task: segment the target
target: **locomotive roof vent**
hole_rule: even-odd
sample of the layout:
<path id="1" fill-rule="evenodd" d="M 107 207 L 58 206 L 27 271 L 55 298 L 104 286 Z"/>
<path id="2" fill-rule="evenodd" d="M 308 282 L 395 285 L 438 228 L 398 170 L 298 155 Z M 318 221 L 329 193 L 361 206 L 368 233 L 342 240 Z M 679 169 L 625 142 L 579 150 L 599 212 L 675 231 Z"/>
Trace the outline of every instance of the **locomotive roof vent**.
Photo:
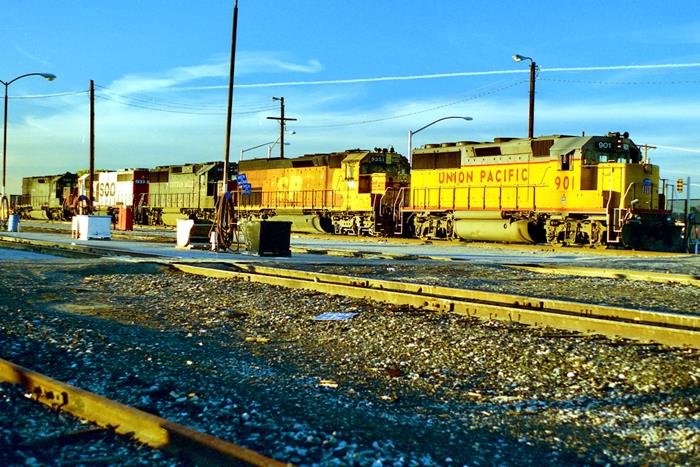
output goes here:
<path id="1" fill-rule="evenodd" d="M 448 147 L 455 146 L 455 143 L 450 142 L 440 143 L 440 147 Z"/>
<path id="2" fill-rule="evenodd" d="M 501 143 L 510 141 L 517 138 L 509 137 L 496 137 L 498 138 L 494 138 L 494 142 L 497 143 Z"/>
<path id="3" fill-rule="evenodd" d="M 458 146 L 465 146 L 469 145 L 478 144 L 478 142 L 472 141 L 460 141 L 455 144 Z"/>
<path id="4" fill-rule="evenodd" d="M 425 144 L 423 147 L 426 149 L 431 149 L 436 148 L 440 146 L 439 144 Z"/>

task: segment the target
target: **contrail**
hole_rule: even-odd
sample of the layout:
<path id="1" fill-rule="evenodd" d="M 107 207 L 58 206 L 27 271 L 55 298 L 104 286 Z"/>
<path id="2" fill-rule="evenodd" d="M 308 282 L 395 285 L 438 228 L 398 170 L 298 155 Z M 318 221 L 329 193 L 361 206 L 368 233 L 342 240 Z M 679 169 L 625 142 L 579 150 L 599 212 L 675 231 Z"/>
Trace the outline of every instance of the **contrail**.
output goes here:
<path id="1" fill-rule="evenodd" d="M 236 88 L 258 88 L 292 86 L 325 85 L 352 84 L 391 81 L 402 81 L 428 79 L 438 79 L 460 77 L 517 74 L 530 73 L 528 68 L 521 69 L 465 72 L 460 72 L 418 75 L 396 76 L 331 80 L 297 81 L 248 84 L 235 84 Z M 638 65 L 598 66 L 584 67 L 570 67 L 540 68 L 539 73 L 566 72 L 613 71 L 618 70 L 640 70 L 659 69 L 692 68 L 700 67 L 700 63 L 662 64 Z M 181 90 L 228 89 L 224 84 L 214 86 L 202 86 L 177 88 Z"/>
<path id="2" fill-rule="evenodd" d="M 671 150 L 679 151 L 683 152 L 700 153 L 700 149 L 696 148 L 689 148 L 681 147 L 669 146 L 655 145 L 657 148 Z"/>

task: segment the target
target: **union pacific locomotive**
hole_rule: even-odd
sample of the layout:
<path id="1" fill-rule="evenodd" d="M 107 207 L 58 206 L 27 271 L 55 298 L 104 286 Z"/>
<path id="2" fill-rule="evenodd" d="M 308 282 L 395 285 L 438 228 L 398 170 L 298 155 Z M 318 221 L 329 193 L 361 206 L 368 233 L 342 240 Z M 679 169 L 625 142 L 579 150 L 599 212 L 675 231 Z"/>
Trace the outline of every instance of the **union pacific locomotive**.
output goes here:
<path id="1" fill-rule="evenodd" d="M 251 188 L 239 191 L 236 203 L 242 218 L 281 220 L 291 221 L 293 230 L 297 231 L 360 235 L 387 235 L 393 233 L 394 216 L 397 212 L 397 197 L 401 189 L 408 187 L 409 175 L 409 166 L 406 158 L 390 149 L 375 148 L 374 151 L 355 149 L 335 153 L 307 155 L 290 159 L 255 159 L 238 162 L 239 178 Z"/>
<path id="2" fill-rule="evenodd" d="M 455 143 L 429 144 L 413 151 L 412 163 L 392 149 L 352 150 L 282 159 L 278 158 L 245 160 L 231 167 L 232 178 L 237 176 L 238 186 L 228 182 L 228 190 L 234 192 L 234 204 L 239 218 L 291 221 L 293 231 L 362 235 L 377 235 L 529 243 L 549 243 L 555 245 L 620 245 L 637 249 L 678 250 L 682 238 L 659 192 L 659 167 L 646 162 L 628 134 L 611 133 L 604 136 L 577 136 L 555 135 L 532 138 L 498 138 L 491 142 L 462 141 Z M 133 206 L 138 223 L 174 225 L 179 216 L 213 220 L 223 172 L 223 162 L 213 162 L 99 173 L 95 204 L 104 209 L 115 203 Z M 36 176 L 23 181 L 23 194 L 31 192 Z M 62 196 L 76 198 L 66 187 Z"/>
<path id="3" fill-rule="evenodd" d="M 589 245 L 620 244 L 628 247 L 661 250 L 675 250 L 679 248 L 680 234 L 659 192 L 659 167 L 644 161 L 640 150 L 629 138 L 628 134 L 610 133 L 605 136 L 544 136 L 532 139 L 498 138 L 491 142 L 464 142 L 428 145 L 414 151 L 410 187 L 402 213 L 403 227 L 418 237 L 434 237 L 513 242 L 548 242 L 555 245 L 578 244 Z"/>

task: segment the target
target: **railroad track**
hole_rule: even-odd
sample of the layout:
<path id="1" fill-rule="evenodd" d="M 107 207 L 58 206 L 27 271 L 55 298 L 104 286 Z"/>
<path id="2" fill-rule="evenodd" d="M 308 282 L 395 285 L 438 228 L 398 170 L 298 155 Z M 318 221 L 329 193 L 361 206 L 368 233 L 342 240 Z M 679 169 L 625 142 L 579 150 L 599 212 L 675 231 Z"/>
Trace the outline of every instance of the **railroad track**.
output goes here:
<path id="1" fill-rule="evenodd" d="M 241 263 L 232 264 L 229 270 L 182 263 L 172 263 L 172 267 L 187 273 L 223 278 L 237 278 L 248 281 L 384 302 L 429 311 L 446 312 L 480 318 L 515 322 L 537 326 L 546 326 L 563 330 L 620 337 L 643 342 L 651 342 L 670 346 L 700 349 L 700 316 L 677 313 L 649 311 L 506 294 L 354 277 L 260 266 Z"/>
<path id="2" fill-rule="evenodd" d="M 510 268 L 543 274 L 568 275 L 584 277 L 589 277 L 630 280 L 663 283 L 672 283 L 696 286 L 700 286 L 700 275 L 694 275 L 663 273 L 651 271 L 642 271 L 602 268 L 577 267 L 557 265 L 550 265 L 513 264 L 505 266 Z"/>
<path id="3" fill-rule="evenodd" d="M 0 358 L 0 381 L 22 386 L 33 399 L 50 407 L 55 410 L 69 413 L 77 417 L 88 420 L 102 427 L 109 427 L 119 434 L 128 436 L 151 447 L 185 455 L 200 465 L 245 465 L 277 467 L 287 465 L 253 451 L 145 412 L 133 408 L 45 376 Z"/>

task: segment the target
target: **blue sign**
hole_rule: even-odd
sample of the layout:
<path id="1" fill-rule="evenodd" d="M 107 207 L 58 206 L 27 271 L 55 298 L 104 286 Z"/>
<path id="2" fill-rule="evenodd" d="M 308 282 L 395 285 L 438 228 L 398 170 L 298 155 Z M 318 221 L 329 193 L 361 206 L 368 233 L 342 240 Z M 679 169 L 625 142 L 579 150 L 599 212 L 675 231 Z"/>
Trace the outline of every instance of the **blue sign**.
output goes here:
<path id="1" fill-rule="evenodd" d="M 240 183 L 239 185 L 241 189 L 242 194 L 248 195 L 251 194 L 251 184 L 244 182 L 245 183 Z"/>
<path id="2" fill-rule="evenodd" d="M 239 184 L 243 184 L 247 183 L 247 178 L 245 174 L 238 174 L 236 177 L 237 183 Z"/>

